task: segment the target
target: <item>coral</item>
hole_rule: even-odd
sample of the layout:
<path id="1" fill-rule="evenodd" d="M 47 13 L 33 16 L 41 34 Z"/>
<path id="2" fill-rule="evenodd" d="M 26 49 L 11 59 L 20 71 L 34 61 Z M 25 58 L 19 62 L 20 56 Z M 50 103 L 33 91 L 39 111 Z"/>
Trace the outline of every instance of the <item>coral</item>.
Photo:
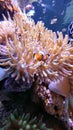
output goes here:
<path id="1" fill-rule="evenodd" d="M 30 114 L 24 114 L 21 116 L 17 113 L 12 113 L 9 118 L 5 120 L 4 118 L 3 121 L 1 125 L 0 124 L 0 129 L 3 130 L 53 130 L 51 129 L 46 127 L 45 123 L 43 123 L 42 118 L 41 118 L 38 122 L 37 117 L 31 117 Z"/>
<path id="2" fill-rule="evenodd" d="M 33 98 L 35 102 L 36 100 L 36 98 L 39 97 L 41 98 L 43 102 L 43 107 L 44 105 L 45 109 L 47 112 L 52 114 L 52 115 L 60 117 L 62 119 L 64 119 L 67 113 L 65 112 L 66 110 L 65 111 L 66 107 L 64 106 L 66 106 L 65 102 L 65 98 L 55 93 L 54 93 L 48 89 L 44 86 L 42 85 L 41 87 L 39 86 L 36 87 Z"/>

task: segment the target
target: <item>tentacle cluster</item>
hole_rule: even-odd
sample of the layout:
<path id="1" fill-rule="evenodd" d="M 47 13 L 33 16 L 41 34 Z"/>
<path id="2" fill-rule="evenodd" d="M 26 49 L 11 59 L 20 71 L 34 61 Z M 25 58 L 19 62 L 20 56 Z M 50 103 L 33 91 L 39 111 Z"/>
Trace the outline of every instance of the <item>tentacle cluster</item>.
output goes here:
<path id="1" fill-rule="evenodd" d="M 39 130 L 37 129 L 42 130 L 51 130 L 53 129 L 47 128 L 45 123 L 43 123 L 42 118 L 41 118 L 38 122 L 37 117 L 31 117 L 29 113 L 27 114 L 20 115 L 17 113 L 12 113 L 9 118 L 5 120 L 4 118 L 2 124 L 0 124 L 0 129 L 3 130 L 1 129 L 6 130 Z"/>
<path id="2" fill-rule="evenodd" d="M 12 20 L 3 21 L 6 22 L 6 23 L 7 26 L 3 26 L 3 23 L 0 23 L 0 29 L 1 31 L 1 28 L 3 33 L 0 32 L 0 36 L 2 40 L 0 42 L 0 67 L 10 68 L 9 69 L 10 73 L 11 71 L 11 75 L 10 75 L 13 79 L 14 77 L 16 81 L 22 80 L 22 82 L 29 84 L 33 82 L 34 80 L 34 76 L 36 75 L 40 80 L 40 82 L 43 82 L 44 79 L 47 79 L 47 81 L 52 80 L 59 78 L 60 75 L 66 77 L 73 79 L 73 48 L 72 44 L 67 44 L 68 42 L 68 36 L 63 37 L 63 35 L 61 32 L 57 32 L 57 35 L 56 33 L 51 31 L 44 27 L 44 24 L 41 22 L 39 22 L 35 25 L 34 21 L 30 19 L 28 19 L 25 13 L 23 14 L 20 10 L 19 12 L 15 14 L 13 22 Z M 9 28 L 8 26 L 9 24 Z M 3 40 L 4 38 L 4 42 Z"/>

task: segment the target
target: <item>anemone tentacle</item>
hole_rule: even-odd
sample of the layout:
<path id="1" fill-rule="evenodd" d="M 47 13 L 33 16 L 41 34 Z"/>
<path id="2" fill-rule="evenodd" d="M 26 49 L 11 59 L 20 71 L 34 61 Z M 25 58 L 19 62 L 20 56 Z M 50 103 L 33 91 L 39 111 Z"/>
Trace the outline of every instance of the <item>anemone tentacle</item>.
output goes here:
<path id="1" fill-rule="evenodd" d="M 20 11 L 14 15 L 14 20 L 7 20 L 5 24 L 6 24 L 7 25 L 3 26 L 4 24 L 2 23 L 0 23 L 0 28 L 2 31 L 2 33 L 0 35 L 1 39 L 4 39 L 4 41 L 3 45 L 1 40 L 0 44 L 0 66 L 4 66 L 3 67 L 7 66 L 11 67 L 12 70 L 13 68 L 13 72 L 16 73 L 17 76 L 15 77 L 24 77 L 25 80 L 26 78 L 26 82 L 31 79 L 32 79 L 32 83 L 34 80 L 34 75 L 36 74 L 38 78 L 39 76 L 41 83 L 45 77 L 51 80 L 57 79 L 59 76 L 68 77 L 71 79 L 73 79 L 73 48 L 72 44 L 67 44 L 68 42 L 68 38 L 67 34 L 64 38 L 62 32 L 57 32 L 57 34 L 51 30 L 49 30 L 46 28 L 45 28 L 43 23 L 38 21 L 36 25 L 33 20 L 28 19 L 25 13 L 24 14 Z M 8 26 L 9 23 L 9 28 Z M 15 78 L 18 79 L 20 78 Z M 7 31 L 4 31 L 5 30 Z"/>

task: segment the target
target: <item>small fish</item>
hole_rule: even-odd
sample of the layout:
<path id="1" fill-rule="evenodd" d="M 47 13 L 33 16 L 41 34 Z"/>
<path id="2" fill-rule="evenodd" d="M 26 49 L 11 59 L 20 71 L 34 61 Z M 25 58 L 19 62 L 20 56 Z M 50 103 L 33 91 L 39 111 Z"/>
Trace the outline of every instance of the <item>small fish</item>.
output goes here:
<path id="1" fill-rule="evenodd" d="M 35 12 L 35 10 L 30 10 L 27 14 L 28 17 L 34 16 Z"/>
<path id="2" fill-rule="evenodd" d="M 50 24 L 55 24 L 57 22 L 57 18 L 54 18 L 53 20 L 52 18 Z"/>

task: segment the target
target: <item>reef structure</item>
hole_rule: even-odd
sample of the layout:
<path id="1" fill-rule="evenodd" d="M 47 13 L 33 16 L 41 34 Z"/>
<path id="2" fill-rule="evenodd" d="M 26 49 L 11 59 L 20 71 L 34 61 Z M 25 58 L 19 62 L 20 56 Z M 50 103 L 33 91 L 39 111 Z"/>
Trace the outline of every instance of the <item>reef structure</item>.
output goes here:
<path id="1" fill-rule="evenodd" d="M 28 18 L 25 13 L 23 13 L 19 10 L 16 14 L 15 12 L 14 18 L 12 21 L 9 17 L 9 19 L 2 22 L 0 22 L 0 67 L 3 72 L 1 76 L 0 74 L 0 78 L 2 81 L 5 77 L 6 79 L 5 83 L 5 87 L 7 90 L 14 91 L 25 91 L 29 89 L 33 86 L 34 86 L 34 92 L 43 100 L 46 111 L 60 116 L 64 116 L 65 111 L 68 112 L 68 108 L 67 111 L 65 110 L 66 106 L 66 99 L 68 99 L 68 100 L 73 98 L 73 49 L 73 45 L 71 44 L 67 44 L 68 42 L 68 36 L 63 37 L 63 36 L 62 32 L 58 32 L 56 33 L 51 30 L 48 30 L 41 21 L 37 22 L 37 24 L 31 19 Z M 54 111 L 51 111 L 53 110 L 49 108 L 56 105 L 54 104 L 57 104 L 57 101 L 60 101 L 57 106 L 59 106 L 59 110 L 58 107 L 53 107 Z M 71 116 L 73 116 L 72 110 L 71 112 L 70 110 Z M 73 104 L 71 99 L 71 108 Z M 54 96 L 54 98 L 50 99 Z M 62 85 L 59 84 L 63 83 L 62 84 Z M 53 102 L 50 101 L 54 100 L 53 101 Z M 60 81 L 59 83 L 57 82 Z M 58 100 L 55 99 L 57 98 Z"/>

